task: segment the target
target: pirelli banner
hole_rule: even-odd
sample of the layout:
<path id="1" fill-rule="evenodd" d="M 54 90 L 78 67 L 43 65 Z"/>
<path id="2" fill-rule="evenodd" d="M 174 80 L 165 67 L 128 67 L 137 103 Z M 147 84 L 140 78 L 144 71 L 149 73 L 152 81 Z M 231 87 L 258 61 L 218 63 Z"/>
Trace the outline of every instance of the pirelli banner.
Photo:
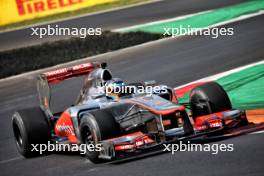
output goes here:
<path id="1" fill-rule="evenodd" d="M 0 26 L 32 19 L 46 16 L 60 13 L 72 11 L 87 7 L 93 7 L 91 6 L 107 3 L 113 2 L 119 0 L 0 0 Z"/>

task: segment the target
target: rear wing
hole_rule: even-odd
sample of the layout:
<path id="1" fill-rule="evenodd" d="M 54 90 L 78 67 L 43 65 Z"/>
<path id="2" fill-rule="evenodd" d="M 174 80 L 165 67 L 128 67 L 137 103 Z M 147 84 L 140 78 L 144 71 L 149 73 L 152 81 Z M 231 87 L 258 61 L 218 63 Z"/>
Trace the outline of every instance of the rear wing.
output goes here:
<path id="1" fill-rule="evenodd" d="M 52 116 L 52 113 L 50 107 L 51 95 L 50 84 L 56 84 L 75 77 L 83 76 L 88 75 L 94 70 L 98 68 L 104 68 L 106 67 L 106 63 L 93 62 L 91 63 L 85 63 L 68 67 L 61 68 L 47 72 L 40 74 L 37 79 L 38 79 L 37 84 L 38 94 L 40 103 L 40 107 L 43 109 L 46 114 Z"/>
<path id="2" fill-rule="evenodd" d="M 94 63 L 87 63 L 76 65 L 69 67 L 62 68 L 55 70 L 43 73 L 39 76 L 43 79 L 47 80 L 48 84 L 55 84 L 71 78 L 80 76 L 87 75 L 93 70 L 100 67 L 104 66 L 105 63 L 101 64 L 97 62 L 92 62 Z"/>

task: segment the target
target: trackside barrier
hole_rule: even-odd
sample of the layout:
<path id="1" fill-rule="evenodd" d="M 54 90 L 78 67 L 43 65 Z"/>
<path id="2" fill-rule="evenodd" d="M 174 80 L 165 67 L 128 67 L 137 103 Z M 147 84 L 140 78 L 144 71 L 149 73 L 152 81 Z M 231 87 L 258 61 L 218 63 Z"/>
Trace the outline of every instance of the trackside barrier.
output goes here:
<path id="1" fill-rule="evenodd" d="M 0 0 L 0 5 L 1 9 L 0 14 L 0 26 L 23 21 L 56 14 L 73 11 L 87 7 L 90 7 L 101 4 L 114 2 L 120 0 Z"/>

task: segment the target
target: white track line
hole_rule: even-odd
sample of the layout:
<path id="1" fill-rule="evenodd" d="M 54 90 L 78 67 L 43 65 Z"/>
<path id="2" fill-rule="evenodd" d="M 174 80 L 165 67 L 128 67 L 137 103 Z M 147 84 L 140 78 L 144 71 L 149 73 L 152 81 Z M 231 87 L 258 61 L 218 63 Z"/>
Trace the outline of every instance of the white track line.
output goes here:
<path id="1" fill-rule="evenodd" d="M 250 133 L 248 134 L 259 134 L 264 133 L 264 130 L 259 131 Z"/>
<path id="2" fill-rule="evenodd" d="M 223 77 L 229 75 L 233 73 L 235 73 L 248 68 L 261 64 L 264 64 L 264 60 L 257 62 L 247 65 L 236 68 L 228 71 L 224 72 L 211 76 L 207 77 L 191 82 L 174 88 L 174 89 L 178 89 L 195 83 L 202 82 L 210 81 L 214 81 Z"/>
<path id="3" fill-rule="evenodd" d="M 12 158 L 0 161 L 0 164 L 4 164 L 17 160 L 24 158 L 22 157 L 14 157 L 16 158 Z"/>
<path id="4" fill-rule="evenodd" d="M 173 18 L 162 20 L 150 22 L 137 25 L 135 25 L 127 27 L 117 29 L 111 30 L 114 32 L 124 32 L 128 30 L 132 30 L 136 28 L 146 26 L 153 25 L 161 23 L 165 23 L 168 22 L 181 20 L 191 17 L 198 15 L 207 13 L 212 11 L 214 10 L 206 10 L 208 11 L 204 11 L 196 13 L 180 16 Z"/>
<path id="5" fill-rule="evenodd" d="M 126 52 L 129 50 L 137 49 L 138 48 L 147 47 L 155 43 L 160 43 L 165 42 L 168 40 L 173 40 L 173 38 L 162 38 L 162 39 L 151 41 L 137 45 L 131 46 L 132 47 L 123 48 L 118 50 L 112 51 L 105 53 L 100 54 L 79 59 L 68 62 L 55 65 L 50 67 L 42 68 L 40 69 L 27 72 L 16 75 L 15 75 L 0 79 L 0 83 L 2 83 L 6 81 L 9 81 L 17 79 L 31 76 L 38 73 L 45 72 L 55 69 L 61 68 L 62 67 L 66 67 L 71 65 L 78 64 L 86 62 L 88 62 L 99 57 L 102 57 L 109 58 L 110 55 L 110 59 L 112 55 L 121 54 Z"/>
<path id="6" fill-rule="evenodd" d="M 209 26 L 209 28 L 221 26 L 232 23 L 248 19 L 254 17 L 264 14 L 264 10 L 260 10 L 254 13 L 245 14 L 230 20 L 221 22 L 219 23 L 217 23 L 213 25 Z"/>

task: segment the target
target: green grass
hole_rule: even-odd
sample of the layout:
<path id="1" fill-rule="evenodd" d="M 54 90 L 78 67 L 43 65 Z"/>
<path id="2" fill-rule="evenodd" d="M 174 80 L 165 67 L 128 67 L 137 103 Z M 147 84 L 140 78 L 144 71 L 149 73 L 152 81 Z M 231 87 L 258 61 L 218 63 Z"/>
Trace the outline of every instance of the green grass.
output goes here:
<path id="1" fill-rule="evenodd" d="M 74 11 L 57 14 L 39 18 L 34 19 L 30 20 L 26 20 L 21 22 L 9 24 L 10 25 L 0 26 L 0 31 L 12 29 L 30 25 L 34 24 L 47 22 L 59 20 L 65 18 L 73 17 L 81 15 L 86 14 L 92 13 L 115 8 L 124 6 L 128 6 L 128 5 L 140 3 L 149 1 L 151 0 L 123 0 L 119 1 L 111 3 L 107 3 L 90 7 L 85 8 Z"/>

